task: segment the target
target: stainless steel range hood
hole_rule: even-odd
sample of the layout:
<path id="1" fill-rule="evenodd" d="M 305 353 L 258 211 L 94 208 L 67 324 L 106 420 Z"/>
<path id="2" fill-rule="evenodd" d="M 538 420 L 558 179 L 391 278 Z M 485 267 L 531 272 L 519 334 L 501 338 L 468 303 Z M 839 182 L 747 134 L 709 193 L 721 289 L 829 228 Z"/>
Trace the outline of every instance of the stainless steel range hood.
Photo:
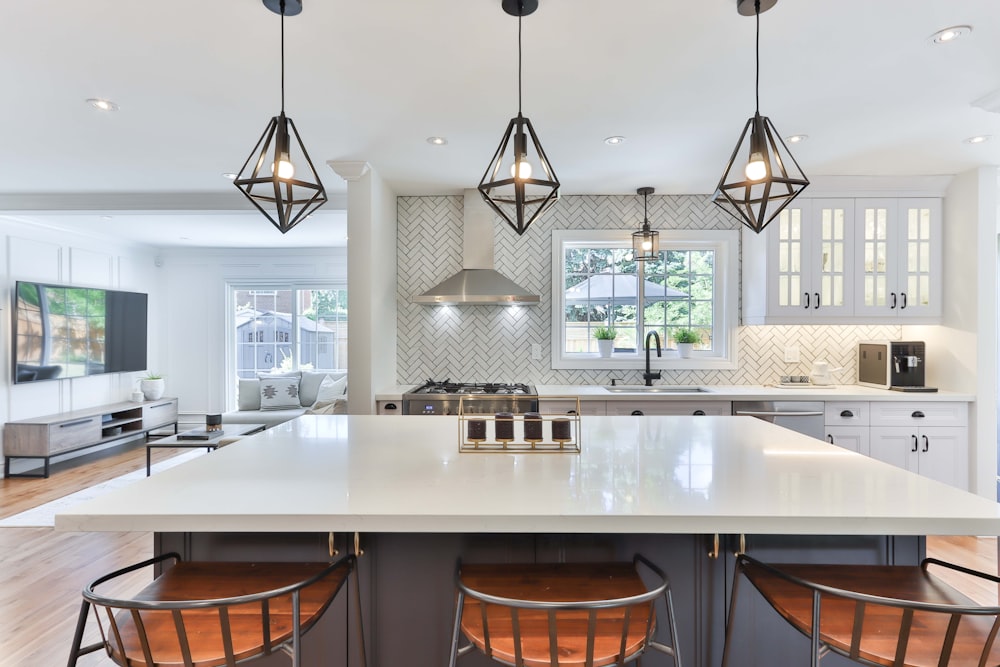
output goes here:
<path id="1" fill-rule="evenodd" d="M 537 305 L 541 297 L 531 293 L 494 269 L 493 226 L 494 215 L 476 189 L 469 189 L 464 191 L 463 239 L 463 269 L 425 292 L 412 298 L 413 303 L 429 305 Z"/>

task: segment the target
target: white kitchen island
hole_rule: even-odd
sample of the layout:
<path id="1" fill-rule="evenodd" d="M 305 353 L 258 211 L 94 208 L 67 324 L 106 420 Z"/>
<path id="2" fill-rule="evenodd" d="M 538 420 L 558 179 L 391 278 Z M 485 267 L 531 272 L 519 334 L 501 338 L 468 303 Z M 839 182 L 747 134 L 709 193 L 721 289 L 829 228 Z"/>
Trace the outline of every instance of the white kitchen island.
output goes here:
<path id="1" fill-rule="evenodd" d="M 718 665 L 734 544 L 745 534 L 747 550 L 762 559 L 911 564 L 922 556 L 924 534 L 1000 534 L 1000 506 L 979 497 L 749 417 L 582 417 L 582 453 L 459 453 L 457 417 L 306 416 L 68 510 L 56 517 L 56 529 L 74 531 L 155 531 L 159 549 L 176 549 L 195 559 L 326 558 L 327 536 L 333 530 L 341 550 L 353 549 L 353 534 L 358 531 L 372 665 L 442 665 L 446 661 L 455 559 L 480 561 L 626 558 L 640 550 L 668 572 L 675 588 L 686 666 Z M 766 664 L 784 664 L 804 654 L 780 622 L 772 624 L 763 609 L 748 607 Z M 331 613 L 320 651 L 346 651 L 343 609 Z M 723 536 L 719 558 L 710 558 L 715 533 Z M 781 641 L 760 641 L 774 632 Z M 823 664 L 840 665 L 831 655 Z"/>

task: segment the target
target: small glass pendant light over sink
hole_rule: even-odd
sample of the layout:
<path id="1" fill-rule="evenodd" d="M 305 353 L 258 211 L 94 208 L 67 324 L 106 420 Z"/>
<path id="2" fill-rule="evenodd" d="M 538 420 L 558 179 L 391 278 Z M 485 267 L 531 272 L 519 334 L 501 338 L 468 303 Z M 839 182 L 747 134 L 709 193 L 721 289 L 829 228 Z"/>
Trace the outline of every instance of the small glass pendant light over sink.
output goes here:
<path id="1" fill-rule="evenodd" d="M 284 234 L 327 201 L 325 189 L 310 159 L 292 119 L 284 114 L 284 18 L 302 13 L 302 0 L 262 0 L 265 7 L 281 16 L 281 113 L 271 119 L 234 181 L 237 188 Z"/>
<path id="2" fill-rule="evenodd" d="M 633 261 L 659 261 L 659 232 L 651 229 L 648 217 L 648 196 L 654 192 L 654 187 L 639 187 L 636 193 L 643 196 L 644 212 L 644 220 L 640 230 L 632 234 L 634 253 Z"/>
<path id="3" fill-rule="evenodd" d="M 770 120 L 759 113 L 759 61 L 760 13 L 774 6 L 778 0 L 738 0 L 738 11 L 743 16 L 756 16 L 756 111 L 746 124 L 718 185 L 712 201 L 758 234 L 796 197 L 808 186 L 809 182 Z"/>
<path id="4" fill-rule="evenodd" d="M 520 236 L 558 200 L 560 184 L 529 119 L 523 116 L 521 106 L 521 18 L 537 10 L 538 0 L 502 0 L 502 6 L 505 12 L 518 18 L 518 115 L 511 120 L 496 152 L 478 187 L 479 192 L 492 209 L 507 221 Z"/>

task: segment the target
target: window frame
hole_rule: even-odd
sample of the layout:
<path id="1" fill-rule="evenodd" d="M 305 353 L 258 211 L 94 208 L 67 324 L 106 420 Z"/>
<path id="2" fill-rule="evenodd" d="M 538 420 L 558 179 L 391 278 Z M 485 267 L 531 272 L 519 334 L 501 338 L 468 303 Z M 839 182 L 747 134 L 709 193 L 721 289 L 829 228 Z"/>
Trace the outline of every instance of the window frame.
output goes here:
<path id="1" fill-rule="evenodd" d="M 660 230 L 660 251 L 712 249 L 716 254 L 713 288 L 713 340 L 718 348 L 711 351 L 694 351 L 690 359 L 681 359 L 676 349 L 664 349 L 662 357 L 651 356 L 650 364 L 653 369 L 673 370 L 716 369 L 733 370 L 737 368 L 739 283 L 739 231 L 733 230 Z M 645 353 L 616 353 L 610 358 L 601 358 L 597 353 L 569 354 L 563 351 L 565 336 L 565 250 L 568 245 L 632 249 L 631 230 L 552 230 L 552 278 L 551 369 L 645 369 Z"/>

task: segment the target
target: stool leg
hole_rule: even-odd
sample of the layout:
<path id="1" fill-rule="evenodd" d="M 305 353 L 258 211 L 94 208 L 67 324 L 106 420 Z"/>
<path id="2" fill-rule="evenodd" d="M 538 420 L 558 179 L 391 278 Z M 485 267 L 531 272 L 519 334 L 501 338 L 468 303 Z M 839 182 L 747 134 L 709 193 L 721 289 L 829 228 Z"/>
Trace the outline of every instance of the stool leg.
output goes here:
<path id="1" fill-rule="evenodd" d="M 811 667 L 818 667 L 819 663 L 820 627 L 820 615 L 821 597 L 820 592 L 813 590 L 811 646 Z"/>
<path id="2" fill-rule="evenodd" d="M 292 592 L 293 614 L 293 634 L 292 657 L 292 663 L 293 667 L 302 667 L 301 654 L 301 637 L 300 614 L 300 591 L 296 590 Z"/>
<path id="3" fill-rule="evenodd" d="M 464 593 L 459 591 L 457 598 L 450 652 L 449 663 L 449 667 L 455 667 L 458 655 L 458 645 L 460 640 L 461 628 L 461 619 L 464 606 Z"/>
<path id="4" fill-rule="evenodd" d="M 675 667 L 682 667 L 678 638 L 679 634 L 677 630 L 676 622 L 676 618 L 672 601 L 672 594 L 669 585 L 665 592 L 667 611 L 669 619 L 669 628 L 673 658 Z"/>
<path id="5" fill-rule="evenodd" d="M 75 631 L 71 652 L 68 663 L 68 667 L 76 667 L 79 656 L 82 654 L 81 649 L 81 645 L 90 608 L 90 604 L 86 599 L 82 603 L 77 625 Z"/>
<path id="6" fill-rule="evenodd" d="M 742 562 L 738 561 L 734 572 L 733 589 L 730 600 L 730 607 L 727 619 L 722 667 L 727 667 L 728 664 L 735 613 L 740 577 L 742 570 Z"/>

